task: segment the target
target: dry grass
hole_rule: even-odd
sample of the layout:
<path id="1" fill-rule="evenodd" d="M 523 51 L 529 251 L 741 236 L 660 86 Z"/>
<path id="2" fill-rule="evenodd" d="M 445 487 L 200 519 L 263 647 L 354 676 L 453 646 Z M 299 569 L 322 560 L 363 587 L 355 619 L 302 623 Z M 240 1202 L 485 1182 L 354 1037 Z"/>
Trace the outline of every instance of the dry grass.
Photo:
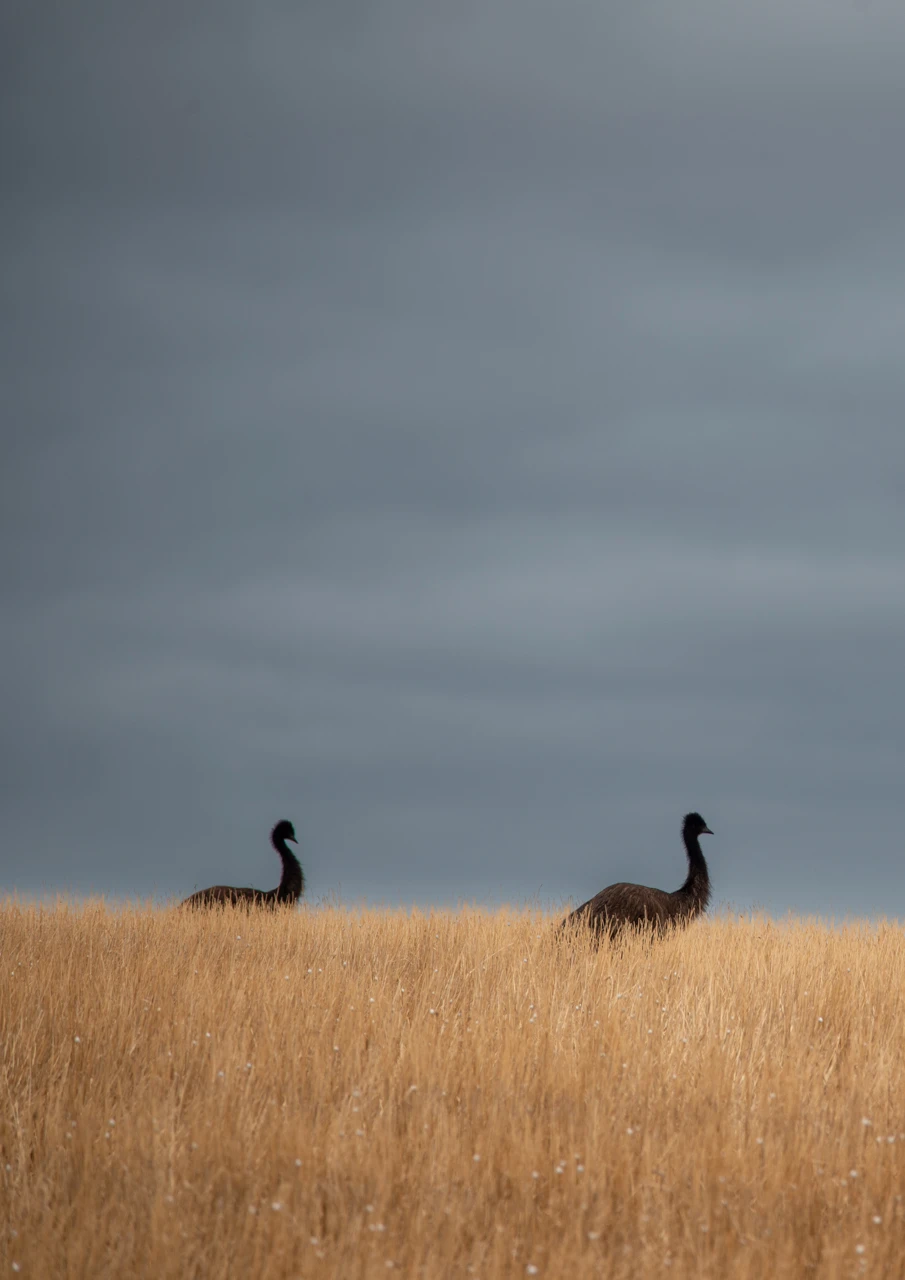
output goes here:
<path id="1" fill-rule="evenodd" d="M 556 945 L 547 918 L 535 913 L 416 914 L 322 910 L 273 915 L 232 910 L 194 916 L 174 910 L 40 909 L 0 904 L 0 1175 L 1 1273 L 37 1277 L 378 1277 L 606 1276 L 761 1277 L 899 1276 L 905 1267 L 905 1042 L 905 948 L 901 929 L 712 920 L 652 946 L 636 938 L 616 948 Z"/>

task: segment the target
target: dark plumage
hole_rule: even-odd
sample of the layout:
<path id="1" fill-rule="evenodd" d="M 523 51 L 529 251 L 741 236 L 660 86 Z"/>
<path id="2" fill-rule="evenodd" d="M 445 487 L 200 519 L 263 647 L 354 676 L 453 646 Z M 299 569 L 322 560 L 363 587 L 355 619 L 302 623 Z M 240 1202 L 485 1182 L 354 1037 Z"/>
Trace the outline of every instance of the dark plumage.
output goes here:
<path id="1" fill-rule="evenodd" d="M 183 901 L 182 906 L 201 907 L 223 904 L 244 904 L 272 908 L 283 905 L 295 905 L 304 890 L 305 884 L 303 871 L 297 858 L 286 846 L 286 840 L 297 843 L 292 823 L 282 819 L 274 827 L 271 833 L 271 843 L 281 858 L 283 870 L 280 885 L 276 888 L 265 892 L 252 888 L 219 885 L 198 891 Z"/>
<path id="2" fill-rule="evenodd" d="M 699 844 L 699 835 L 713 834 L 700 814 L 693 812 L 684 817 L 682 833 L 688 859 L 688 876 L 681 888 L 672 892 L 630 883 L 618 883 L 609 886 L 570 913 L 560 927 L 565 929 L 572 925 L 585 924 L 601 934 L 610 933 L 621 927 L 649 925 L 661 930 L 670 923 L 686 923 L 705 911 L 710 898 L 710 881 L 707 866 Z"/>

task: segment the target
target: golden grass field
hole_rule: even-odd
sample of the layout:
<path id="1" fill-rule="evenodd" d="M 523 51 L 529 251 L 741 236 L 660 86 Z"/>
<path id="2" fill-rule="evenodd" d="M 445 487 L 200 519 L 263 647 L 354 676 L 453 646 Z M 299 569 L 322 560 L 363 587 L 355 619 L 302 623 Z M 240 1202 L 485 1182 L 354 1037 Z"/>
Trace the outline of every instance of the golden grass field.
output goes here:
<path id="1" fill-rule="evenodd" d="M 24 905 L 0 904 L 0 1172 L 1 1276 L 56 1277 L 464 1277 L 824 1277 L 905 1275 L 905 936 L 899 927 L 710 919 L 653 944 L 637 937 L 597 951 L 584 940 L 557 944 L 548 915 L 530 911 L 414 913 L 310 908 L 278 914 Z"/>

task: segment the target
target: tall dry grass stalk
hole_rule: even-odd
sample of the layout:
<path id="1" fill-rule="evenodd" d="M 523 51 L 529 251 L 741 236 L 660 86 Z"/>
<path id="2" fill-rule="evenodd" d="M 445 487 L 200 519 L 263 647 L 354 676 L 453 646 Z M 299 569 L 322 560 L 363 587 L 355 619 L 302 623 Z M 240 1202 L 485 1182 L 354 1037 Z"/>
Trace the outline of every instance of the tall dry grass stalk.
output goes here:
<path id="1" fill-rule="evenodd" d="M 0 906 L 0 1220 L 3 1232 L 1 1273 L 35 1277 L 384 1277 L 637 1276 L 704 1277 L 899 1276 L 905 1273 L 905 939 L 900 928 L 713 920 L 652 945 L 636 938 L 616 947 L 556 943 L 549 918 L 530 912 L 413 914 L 379 911 L 307 910 L 280 914 L 19 906 Z"/>

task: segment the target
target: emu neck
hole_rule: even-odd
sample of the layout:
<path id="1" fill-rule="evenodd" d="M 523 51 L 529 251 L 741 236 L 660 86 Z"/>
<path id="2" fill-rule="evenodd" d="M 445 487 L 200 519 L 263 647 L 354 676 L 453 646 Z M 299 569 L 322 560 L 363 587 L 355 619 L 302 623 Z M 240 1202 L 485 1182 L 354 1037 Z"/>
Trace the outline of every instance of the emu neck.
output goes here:
<path id="1" fill-rule="evenodd" d="M 282 837 L 275 837 L 272 842 L 282 861 L 282 875 L 279 887 L 276 893 L 277 900 L 296 899 L 302 894 L 304 887 L 304 875 L 300 864 L 297 858 L 288 848 Z"/>
<path id="2" fill-rule="evenodd" d="M 702 910 L 707 906 L 710 896 L 710 885 L 708 868 L 697 837 L 683 832 L 683 839 L 685 844 L 689 868 L 687 878 L 678 893 L 693 900 Z"/>

